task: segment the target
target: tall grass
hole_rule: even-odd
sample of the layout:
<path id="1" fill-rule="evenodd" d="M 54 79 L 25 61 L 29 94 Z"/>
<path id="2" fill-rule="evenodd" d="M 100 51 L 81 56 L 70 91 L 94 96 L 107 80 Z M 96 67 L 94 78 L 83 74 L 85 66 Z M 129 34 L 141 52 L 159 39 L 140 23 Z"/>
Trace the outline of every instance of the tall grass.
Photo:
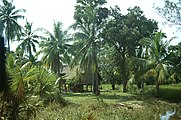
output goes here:
<path id="1" fill-rule="evenodd" d="M 37 120 L 85 120 L 159 120 L 160 116 L 160 115 L 165 113 L 165 111 L 171 110 L 173 109 L 171 105 L 167 105 L 166 103 L 157 101 L 151 101 L 141 104 L 125 104 L 125 107 L 121 104 L 108 104 L 102 100 L 97 100 L 96 102 L 84 103 L 84 101 L 78 104 L 71 104 L 65 107 L 61 107 L 59 106 L 55 103 L 53 103 L 46 108 L 41 110 L 34 119 Z"/>
<path id="2" fill-rule="evenodd" d="M 181 104 L 181 84 L 171 84 L 169 85 L 161 85 L 160 88 L 160 99 L 169 101 L 170 102 L 174 102 L 178 103 L 179 101 Z M 149 97 L 153 96 L 154 97 L 156 91 L 155 90 L 155 86 L 153 85 L 148 85 L 147 87 L 146 85 L 143 91 L 144 94 L 142 95 L 151 96 Z"/>
<path id="3" fill-rule="evenodd" d="M 181 102 L 181 84 L 179 85 L 169 85 L 161 86 L 160 89 L 160 97 L 166 100 L 168 100 L 172 102 Z"/>
<path id="4" fill-rule="evenodd" d="M 154 86 L 146 86 L 145 91 L 147 91 L 146 94 L 151 94 L 151 96 L 147 96 L 144 94 L 139 95 L 137 94 L 122 93 L 122 92 L 118 90 L 112 91 L 110 87 L 110 86 L 106 85 L 105 87 L 104 85 L 100 96 L 96 96 L 91 93 L 65 93 L 63 94 L 63 98 L 67 101 L 69 101 L 69 105 L 68 103 L 67 106 L 63 106 L 59 104 L 55 101 L 46 106 L 39 109 L 36 115 L 37 116 L 31 119 L 34 120 L 158 120 L 160 119 L 160 115 L 164 115 L 166 111 L 171 111 L 175 109 L 177 109 L 178 114 L 181 114 L 181 103 L 170 103 L 166 101 L 163 101 L 163 98 L 168 99 L 172 98 L 174 96 L 178 96 L 175 99 L 179 100 L 180 90 L 180 86 L 160 86 L 160 91 L 162 99 L 154 98 L 156 97 L 152 96 L 154 91 Z M 109 87 L 109 88 L 104 89 L 106 86 Z M 177 92 L 174 91 L 176 90 Z"/>

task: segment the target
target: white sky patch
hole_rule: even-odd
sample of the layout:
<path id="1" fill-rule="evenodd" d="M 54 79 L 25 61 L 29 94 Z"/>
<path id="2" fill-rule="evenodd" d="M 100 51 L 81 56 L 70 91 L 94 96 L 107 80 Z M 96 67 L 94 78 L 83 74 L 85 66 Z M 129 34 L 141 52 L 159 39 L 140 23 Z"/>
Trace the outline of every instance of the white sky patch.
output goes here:
<path id="1" fill-rule="evenodd" d="M 26 16 L 28 21 L 33 23 L 33 27 L 34 29 L 42 27 L 52 32 L 54 20 L 57 21 L 61 21 L 63 24 L 63 29 L 67 29 L 74 21 L 73 19 L 74 11 L 74 7 L 76 4 L 76 0 L 13 0 L 13 2 L 17 9 L 21 9 L 22 8 L 26 10 L 25 16 Z M 161 25 L 164 21 L 164 19 L 159 16 L 156 12 L 153 7 L 154 2 L 156 7 L 157 6 L 163 6 L 165 1 L 161 0 L 107 0 L 108 4 L 105 6 L 110 6 L 115 7 L 113 6 L 118 5 L 120 7 L 123 14 L 126 14 L 129 7 L 133 8 L 135 6 L 139 6 L 144 13 L 143 13 L 146 17 L 150 19 L 154 19 L 159 22 L 159 28 L 164 32 L 167 34 L 168 38 L 170 38 L 178 35 L 175 28 L 173 27 L 171 28 L 166 25 Z M 173 44 L 175 44 L 181 41 L 180 39 L 175 39 L 177 40 L 174 40 Z M 21 23 L 24 24 L 24 22 Z"/>

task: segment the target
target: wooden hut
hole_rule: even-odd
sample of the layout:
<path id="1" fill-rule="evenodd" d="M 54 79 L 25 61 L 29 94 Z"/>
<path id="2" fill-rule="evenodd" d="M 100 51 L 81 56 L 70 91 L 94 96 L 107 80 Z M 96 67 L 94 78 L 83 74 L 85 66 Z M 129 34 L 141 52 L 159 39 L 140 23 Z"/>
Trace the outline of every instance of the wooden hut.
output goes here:
<path id="1" fill-rule="evenodd" d="M 92 80 L 91 75 L 85 73 L 85 71 L 81 70 L 79 69 L 81 68 L 76 67 L 72 69 L 68 68 L 70 67 L 65 67 L 62 72 L 61 74 L 62 74 L 60 78 L 59 83 L 61 87 L 61 91 L 62 91 L 62 87 L 65 92 L 67 91 L 67 87 L 68 87 L 68 91 L 73 92 L 83 92 L 92 91 L 92 85 L 93 87 L 92 82 L 93 84 Z M 99 81 L 101 80 L 101 76 L 99 74 Z M 87 77 L 88 76 L 90 77 Z M 99 83 L 100 85 L 100 82 Z"/>

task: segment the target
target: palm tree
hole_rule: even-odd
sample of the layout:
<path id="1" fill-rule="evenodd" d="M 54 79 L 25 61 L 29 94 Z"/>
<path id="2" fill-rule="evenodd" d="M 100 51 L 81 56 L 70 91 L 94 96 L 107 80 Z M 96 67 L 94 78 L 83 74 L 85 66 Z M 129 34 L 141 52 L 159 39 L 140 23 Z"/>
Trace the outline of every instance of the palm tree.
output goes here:
<path id="1" fill-rule="evenodd" d="M 80 66 L 83 67 L 88 74 L 89 79 L 92 80 L 93 84 L 93 93 L 97 95 L 99 95 L 98 82 L 98 67 L 97 54 L 99 46 L 100 40 L 98 39 L 98 35 L 101 30 L 101 26 L 104 20 L 107 16 L 108 14 L 108 10 L 105 8 L 101 7 L 101 5 L 103 5 L 107 2 L 104 0 L 81 0 L 77 0 L 77 4 L 75 8 L 74 19 L 76 20 L 75 24 L 72 25 L 73 28 L 77 30 L 77 31 L 75 34 L 75 38 L 76 42 L 74 44 L 74 48 L 75 46 L 78 48 L 76 52 L 78 53 L 75 56 L 74 61 L 79 60 L 80 60 Z"/>
<path id="2" fill-rule="evenodd" d="M 3 5 L 0 5 L 0 21 L 1 19 L 4 25 L 4 28 L 6 36 L 7 36 L 8 48 L 8 52 L 10 52 L 10 42 L 17 34 L 18 33 L 19 33 L 21 29 L 19 28 L 21 28 L 17 22 L 18 19 L 24 19 L 24 16 L 20 14 L 26 11 L 23 9 L 16 9 L 14 5 L 13 6 L 12 2 L 13 1 L 9 2 L 6 0 L 2 0 Z"/>
<path id="3" fill-rule="evenodd" d="M 150 76 L 154 77 L 155 81 L 156 89 L 156 97 L 159 97 L 159 86 L 161 82 L 161 81 L 165 80 L 165 76 L 167 75 L 168 61 L 166 58 L 167 54 L 167 49 L 170 42 L 173 38 L 168 41 L 163 42 L 162 38 L 163 36 L 162 32 L 157 32 L 152 40 L 148 39 L 144 39 L 140 42 L 144 47 L 145 45 L 145 51 L 148 51 L 147 56 L 150 56 L 147 58 L 133 58 L 130 63 L 131 65 L 135 67 L 135 66 L 139 67 L 140 70 L 135 74 L 142 76 L 143 76 L 143 74 L 148 77 Z"/>
<path id="4" fill-rule="evenodd" d="M 60 75 L 60 71 L 63 66 L 64 63 L 69 63 L 69 56 L 67 51 L 70 46 L 67 42 L 71 39 L 68 34 L 68 31 L 62 31 L 62 23 L 60 22 L 55 22 L 54 25 L 54 34 L 53 34 L 48 31 L 44 29 L 41 29 L 45 31 L 48 36 L 48 39 L 40 43 L 40 49 L 41 47 L 40 53 L 43 53 L 42 61 L 43 60 L 45 64 L 48 69 L 50 68 L 52 72 L 59 76 Z"/>
<path id="5" fill-rule="evenodd" d="M 41 38 L 44 39 L 43 37 L 36 34 L 34 33 L 38 31 L 38 29 L 35 29 L 33 32 L 32 27 L 32 23 L 26 22 L 26 24 L 24 28 L 22 28 L 22 32 L 21 32 L 19 41 L 21 42 L 18 46 L 16 50 L 17 52 L 21 53 L 22 56 L 27 55 L 29 60 L 30 60 L 30 61 L 34 59 L 33 52 L 36 53 L 36 48 L 39 43 L 39 41 L 37 41 Z"/>

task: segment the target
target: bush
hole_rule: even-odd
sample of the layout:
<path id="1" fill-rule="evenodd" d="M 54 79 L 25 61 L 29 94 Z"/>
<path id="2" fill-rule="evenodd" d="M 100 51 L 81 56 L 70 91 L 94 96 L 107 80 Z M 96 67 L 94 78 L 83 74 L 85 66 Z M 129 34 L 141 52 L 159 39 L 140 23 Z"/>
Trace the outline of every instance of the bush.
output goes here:
<path id="1" fill-rule="evenodd" d="M 68 101 L 63 98 L 62 94 L 61 94 L 58 92 L 51 92 L 53 93 L 47 92 L 47 96 L 43 99 L 45 107 L 46 106 L 47 106 L 51 103 L 55 102 L 60 104 L 60 105 L 64 107 L 65 106 L 68 104 Z"/>

